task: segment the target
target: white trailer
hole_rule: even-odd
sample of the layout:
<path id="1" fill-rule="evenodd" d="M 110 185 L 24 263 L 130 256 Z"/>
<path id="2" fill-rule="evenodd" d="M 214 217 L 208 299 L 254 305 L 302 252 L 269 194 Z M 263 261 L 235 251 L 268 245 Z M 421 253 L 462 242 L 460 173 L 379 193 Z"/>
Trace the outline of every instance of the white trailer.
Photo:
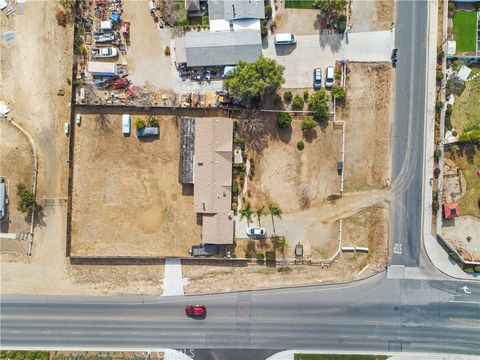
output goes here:
<path id="1" fill-rule="evenodd" d="M 88 61 L 88 72 L 89 72 L 95 77 L 117 77 L 119 74 L 119 64 L 111 63 L 98 62 L 94 61 L 90 61 L 89 63 Z"/>

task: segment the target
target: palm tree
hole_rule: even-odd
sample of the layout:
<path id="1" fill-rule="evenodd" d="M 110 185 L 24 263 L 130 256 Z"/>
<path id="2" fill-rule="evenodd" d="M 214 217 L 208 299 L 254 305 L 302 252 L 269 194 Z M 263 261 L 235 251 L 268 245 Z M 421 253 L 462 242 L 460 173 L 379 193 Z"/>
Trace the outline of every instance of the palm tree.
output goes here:
<path id="1" fill-rule="evenodd" d="M 246 205 L 246 206 L 240 210 L 240 220 L 242 220 L 244 218 L 248 219 L 247 220 L 247 224 L 248 226 L 252 219 L 253 212 L 251 208 L 251 205 L 248 201 Z"/>
<path id="2" fill-rule="evenodd" d="M 272 222 L 274 234 L 275 234 L 275 227 L 274 218 L 275 216 L 281 219 L 281 214 L 282 216 L 283 212 L 281 209 L 281 208 L 274 204 L 269 204 L 268 207 L 270 213 L 272 218 Z"/>
<path id="3" fill-rule="evenodd" d="M 257 217 L 260 227 L 261 225 L 261 217 L 265 215 L 265 210 L 263 205 L 262 207 L 256 210 L 255 215 Z"/>

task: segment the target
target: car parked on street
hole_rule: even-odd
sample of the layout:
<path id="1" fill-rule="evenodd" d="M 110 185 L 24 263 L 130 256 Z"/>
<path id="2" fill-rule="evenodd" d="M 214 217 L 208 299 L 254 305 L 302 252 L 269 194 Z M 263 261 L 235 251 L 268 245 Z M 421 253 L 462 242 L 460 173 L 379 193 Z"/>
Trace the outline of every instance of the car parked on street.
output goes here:
<path id="1" fill-rule="evenodd" d="M 201 318 L 206 316 L 206 307 L 203 305 L 187 305 L 185 308 L 185 312 L 188 317 L 197 318 Z"/>
<path id="2" fill-rule="evenodd" d="M 266 236 L 266 232 L 264 228 L 258 227 L 252 227 L 247 229 L 247 236 L 252 237 L 258 238 L 262 238 Z"/>
<path id="3" fill-rule="evenodd" d="M 315 67 L 314 72 L 313 88 L 316 90 L 320 89 L 322 86 L 322 72 L 320 68 L 316 68 Z"/>

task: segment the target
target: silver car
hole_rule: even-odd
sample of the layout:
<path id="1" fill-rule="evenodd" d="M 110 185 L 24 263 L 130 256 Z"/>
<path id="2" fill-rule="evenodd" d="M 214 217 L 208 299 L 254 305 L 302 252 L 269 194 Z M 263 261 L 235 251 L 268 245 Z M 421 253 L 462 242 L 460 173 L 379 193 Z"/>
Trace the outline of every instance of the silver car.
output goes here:
<path id="1" fill-rule="evenodd" d="M 316 90 L 320 89 L 322 86 L 322 70 L 319 68 L 315 68 L 314 71 L 314 75 L 313 88 Z"/>

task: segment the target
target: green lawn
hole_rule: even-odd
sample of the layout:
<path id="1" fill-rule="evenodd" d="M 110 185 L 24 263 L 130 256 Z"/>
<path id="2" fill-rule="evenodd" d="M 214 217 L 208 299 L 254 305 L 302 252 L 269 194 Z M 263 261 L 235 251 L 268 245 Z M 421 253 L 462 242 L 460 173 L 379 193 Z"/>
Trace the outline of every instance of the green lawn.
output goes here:
<path id="1" fill-rule="evenodd" d="M 379 355 L 349 355 L 341 354 L 343 355 L 337 354 L 310 354 L 294 353 L 294 360 L 384 360 L 388 358 L 387 356 Z"/>
<path id="2" fill-rule="evenodd" d="M 30 360 L 48 360 L 49 358 L 49 352 L 45 351 L 25 351 L 7 350 L 3 350 L 1 351 L 0 352 L 0 359 L 7 359 Z"/>
<path id="3" fill-rule="evenodd" d="M 477 12 L 473 11 L 458 11 L 453 19 L 454 29 L 454 35 L 456 42 L 457 53 L 470 52 L 476 52 L 476 30 Z"/>
<path id="4" fill-rule="evenodd" d="M 312 0 L 285 0 L 285 8 L 290 8 L 309 9 L 314 9 L 313 5 L 314 1 Z"/>

